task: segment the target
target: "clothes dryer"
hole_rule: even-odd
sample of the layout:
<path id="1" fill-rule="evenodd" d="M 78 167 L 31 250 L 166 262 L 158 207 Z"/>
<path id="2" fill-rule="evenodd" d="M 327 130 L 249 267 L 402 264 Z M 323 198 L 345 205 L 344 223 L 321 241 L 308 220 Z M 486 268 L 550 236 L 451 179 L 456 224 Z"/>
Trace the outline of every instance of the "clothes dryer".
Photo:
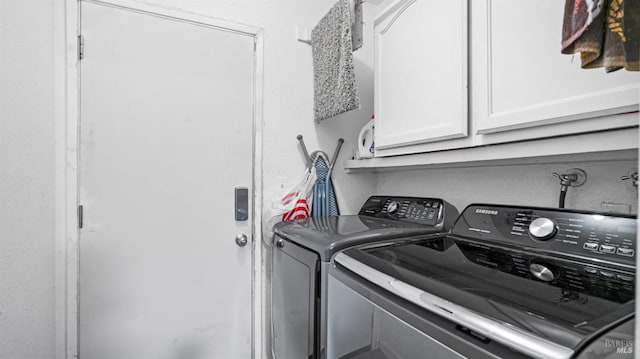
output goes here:
<path id="1" fill-rule="evenodd" d="M 278 223 L 274 228 L 274 246 L 272 262 L 272 345 L 274 358 L 280 359 L 305 358 L 317 359 L 325 358 L 326 326 L 327 271 L 332 257 L 338 251 L 361 244 L 411 236 L 429 236 L 447 231 L 456 219 L 458 212 L 453 206 L 442 199 L 392 196 L 372 196 L 366 201 L 357 215 L 349 215 L 308 218 Z"/>

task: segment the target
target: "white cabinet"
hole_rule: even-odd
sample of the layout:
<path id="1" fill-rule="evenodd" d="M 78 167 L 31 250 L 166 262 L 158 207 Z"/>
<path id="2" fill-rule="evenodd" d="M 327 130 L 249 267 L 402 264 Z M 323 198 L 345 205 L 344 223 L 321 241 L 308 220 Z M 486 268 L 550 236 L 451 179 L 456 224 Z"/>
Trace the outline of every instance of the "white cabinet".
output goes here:
<path id="1" fill-rule="evenodd" d="M 375 23 L 375 94 L 376 130 L 375 137 L 377 162 L 383 164 L 386 157 L 391 156 L 465 149 L 482 153 L 481 146 L 508 144 L 509 155 L 531 155 L 576 154 L 575 146 L 569 146 L 566 140 L 548 141 L 573 136 L 578 143 L 583 134 L 600 133 L 602 140 L 580 145 L 580 152 L 618 150 L 638 147 L 637 141 L 621 143 L 615 140 L 620 133 L 610 133 L 638 126 L 638 105 L 640 101 L 640 73 L 621 70 L 608 74 L 602 69 L 580 69 L 580 55 L 561 55 L 560 48 L 564 2 L 556 0 L 466 0 L 459 1 L 399 0 L 381 12 Z M 467 72 L 469 83 L 469 97 L 467 102 Z M 552 147 L 538 148 L 537 142 Z M 473 152 L 469 158 L 477 158 Z"/>
<path id="2" fill-rule="evenodd" d="M 376 124 L 375 141 L 378 153 L 389 148 L 467 136 L 468 122 L 467 85 L 467 0 L 398 0 L 393 3 L 377 17 L 374 24 L 375 40 L 375 112 Z"/>
<path id="3" fill-rule="evenodd" d="M 640 73 L 622 70 L 606 74 L 603 68 L 586 70 L 580 68 L 580 57 L 560 54 L 560 45 L 564 2 L 556 0 L 474 0 L 473 4 L 471 65 L 474 76 L 474 100 L 472 104 L 475 134 L 485 134 L 552 125 L 574 121 L 572 129 L 563 128 L 561 132 L 555 134 L 551 127 L 546 135 L 559 135 L 600 130 L 637 124 L 637 120 L 615 121 L 604 119 L 597 121 L 575 121 L 637 110 L 640 93 Z M 533 131 L 528 133 L 520 133 L 519 137 L 538 137 L 545 134 Z M 484 137 L 482 143 L 495 142 Z"/>

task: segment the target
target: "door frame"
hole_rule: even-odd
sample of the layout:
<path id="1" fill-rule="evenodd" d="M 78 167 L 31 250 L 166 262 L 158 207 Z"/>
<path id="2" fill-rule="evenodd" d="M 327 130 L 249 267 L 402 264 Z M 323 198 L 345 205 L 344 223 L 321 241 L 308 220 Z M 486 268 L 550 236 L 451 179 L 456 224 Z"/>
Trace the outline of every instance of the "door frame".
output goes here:
<path id="1" fill-rule="evenodd" d="M 54 60 L 54 111 L 55 133 L 55 220 L 55 359 L 70 359 L 78 357 L 79 299 L 79 239 L 78 222 L 79 174 L 80 72 L 78 57 L 78 36 L 80 32 L 80 11 L 79 0 L 54 1 Z M 177 18 L 183 21 L 251 36 L 255 42 L 254 65 L 254 102 L 252 140 L 253 146 L 253 177 L 252 242 L 251 293 L 252 297 L 252 339 L 251 350 L 253 358 L 262 358 L 262 344 L 261 327 L 263 299 L 261 256 L 262 258 L 262 227 L 263 159 L 262 155 L 263 135 L 264 32 L 261 28 L 179 10 L 166 8 L 133 0 L 81 0 L 88 2 L 169 18 Z"/>

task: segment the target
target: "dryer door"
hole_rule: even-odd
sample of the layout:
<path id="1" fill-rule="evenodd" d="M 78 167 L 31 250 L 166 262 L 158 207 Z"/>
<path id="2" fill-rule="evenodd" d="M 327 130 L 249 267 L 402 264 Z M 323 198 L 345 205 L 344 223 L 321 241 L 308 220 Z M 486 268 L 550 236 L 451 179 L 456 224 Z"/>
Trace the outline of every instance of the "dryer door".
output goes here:
<path id="1" fill-rule="evenodd" d="M 316 324 L 319 305 L 318 285 L 319 275 L 319 259 L 318 255 L 284 239 L 277 237 L 273 251 L 272 276 L 272 341 L 275 358 L 319 358 L 315 350 L 318 342 Z"/>

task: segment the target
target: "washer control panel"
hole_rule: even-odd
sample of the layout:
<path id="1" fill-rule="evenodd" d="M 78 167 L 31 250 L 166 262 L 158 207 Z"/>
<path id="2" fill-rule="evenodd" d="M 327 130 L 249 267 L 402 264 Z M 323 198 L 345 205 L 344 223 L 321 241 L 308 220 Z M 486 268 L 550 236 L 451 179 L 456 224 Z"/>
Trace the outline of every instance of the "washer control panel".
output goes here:
<path id="1" fill-rule="evenodd" d="M 444 201 L 440 199 L 413 197 L 371 196 L 360 210 L 359 215 L 363 215 L 381 218 L 404 221 L 434 226 L 442 222 L 446 206 Z"/>
<path id="2" fill-rule="evenodd" d="M 562 209 L 515 207 L 496 205 L 473 204 L 466 208 L 453 227 L 452 234 L 473 239 L 525 247 L 543 252 L 595 258 L 602 260 L 635 266 L 637 221 L 635 216 L 584 212 Z"/>

